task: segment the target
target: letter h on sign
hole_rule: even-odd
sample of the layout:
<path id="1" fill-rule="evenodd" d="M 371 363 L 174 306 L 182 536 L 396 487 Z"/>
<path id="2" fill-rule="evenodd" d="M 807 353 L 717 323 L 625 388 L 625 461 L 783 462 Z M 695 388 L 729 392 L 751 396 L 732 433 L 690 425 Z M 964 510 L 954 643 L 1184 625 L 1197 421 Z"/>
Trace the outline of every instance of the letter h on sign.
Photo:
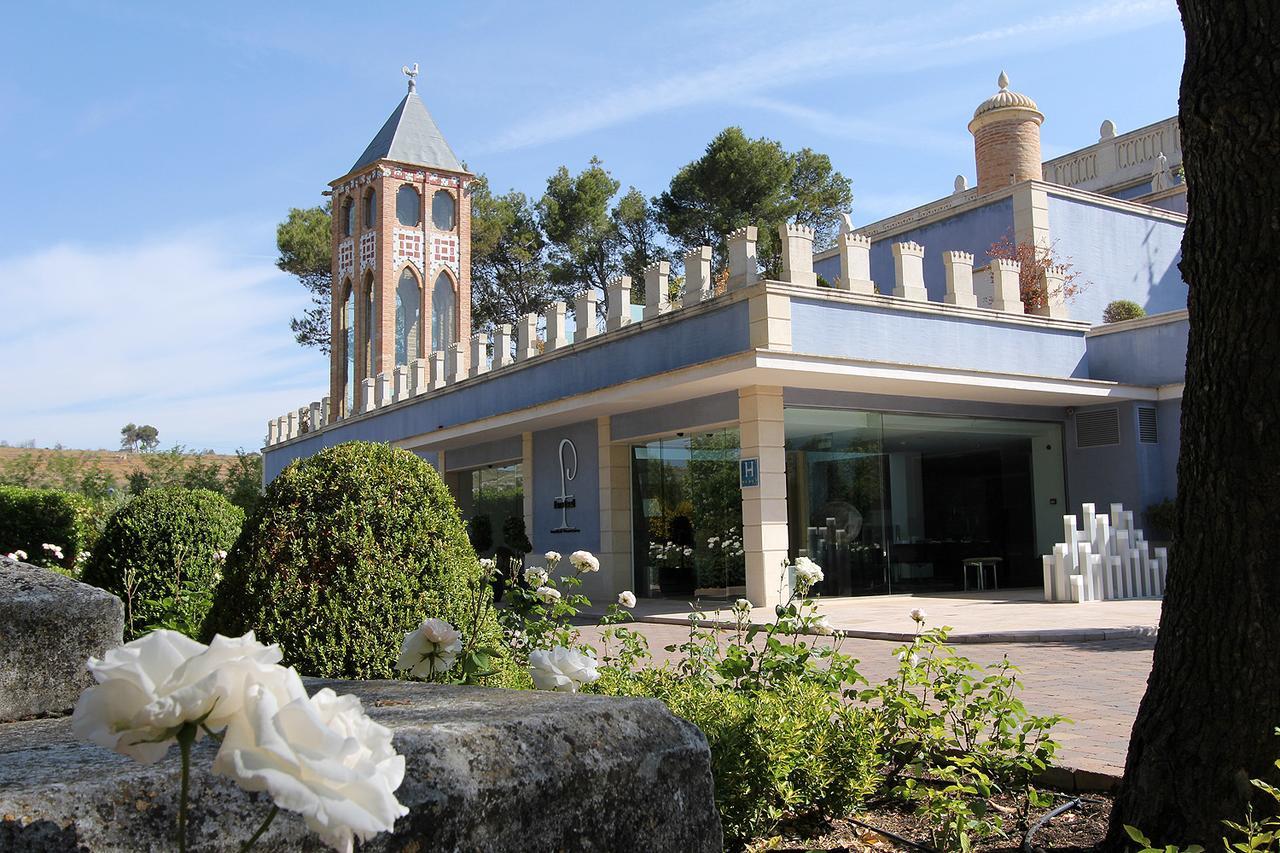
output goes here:
<path id="1" fill-rule="evenodd" d="M 747 458 L 740 460 L 740 487 L 744 488 L 759 487 L 759 458 Z"/>

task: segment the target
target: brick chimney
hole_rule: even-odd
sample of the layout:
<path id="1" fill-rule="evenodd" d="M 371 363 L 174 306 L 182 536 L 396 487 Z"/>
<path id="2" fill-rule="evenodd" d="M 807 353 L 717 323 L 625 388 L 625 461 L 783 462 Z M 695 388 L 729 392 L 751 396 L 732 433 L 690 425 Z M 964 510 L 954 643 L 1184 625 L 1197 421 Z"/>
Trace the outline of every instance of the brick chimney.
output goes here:
<path id="1" fill-rule="evenodd" d="M 1029 179 L 1041 180 L 1043 176 L 1040 143 L 1040 126 L 1045 118 L 1030 97 L 1008 90 L 1009 80 L 1002 70 L 998 79 L 999 91 L 978 106 L 968 127 L 974 138 L 978 195 L 984 194 Z"/>

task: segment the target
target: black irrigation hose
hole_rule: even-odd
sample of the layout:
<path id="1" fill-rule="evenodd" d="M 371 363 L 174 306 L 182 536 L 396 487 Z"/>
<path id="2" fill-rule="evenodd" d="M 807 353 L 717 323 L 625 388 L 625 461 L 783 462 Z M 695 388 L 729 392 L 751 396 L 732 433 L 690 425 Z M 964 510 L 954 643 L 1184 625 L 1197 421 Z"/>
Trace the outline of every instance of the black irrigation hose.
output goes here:
<path id="1" fill-rule="evenodd" d="M 1034 835 L 1043 825 L 1056 816 L 1080 805 L 1082 800 L 1077 797 L 1043 815 L 1034 825 L 1030 827 L 1024 836 L 1022 846 L 1023 853 L 1034 853 L 1035 849 L 1032 842 Z"/>
<path id="2" fill-rule="evenodd" d="M 855 818 L 846 818 L 851 822 L 912 848 L 927 853 L 940 853 L 936 849 L 930 846 L 918 843 Z"/>

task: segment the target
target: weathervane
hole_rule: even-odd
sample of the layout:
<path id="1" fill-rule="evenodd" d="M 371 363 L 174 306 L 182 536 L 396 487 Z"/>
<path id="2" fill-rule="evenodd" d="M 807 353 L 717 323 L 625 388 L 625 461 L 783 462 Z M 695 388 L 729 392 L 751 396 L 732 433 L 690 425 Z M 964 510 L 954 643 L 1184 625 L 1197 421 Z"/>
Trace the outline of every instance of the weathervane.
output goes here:
<path id="1" fill-rule="evenodd" d="M 411 68 L 407 65 L 402 67 L 402 72 L 408 79 L 408 90 L 411 94 L 416 91 L 416 78 L 419 73 L 419 66 L 416 61 Z"/>

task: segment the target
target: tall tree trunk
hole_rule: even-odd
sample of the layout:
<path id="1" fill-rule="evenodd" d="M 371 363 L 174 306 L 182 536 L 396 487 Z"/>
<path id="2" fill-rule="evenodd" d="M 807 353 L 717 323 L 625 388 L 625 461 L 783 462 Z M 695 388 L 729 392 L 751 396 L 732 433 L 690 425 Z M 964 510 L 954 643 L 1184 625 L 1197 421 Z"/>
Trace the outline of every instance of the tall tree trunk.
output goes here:
<path id="1" fill-rule="evenodd" d="M 1150 679 L 1132 733 L 1124 778 L 1112 817 L 1109 845 L 1120 847 L 1128 823 L 1161 843 L 1217 845 L 1224 834 L 1222 818 L 1240 819 L 1253 796 L 1249 778 L 1277 779 L 1273 761 L 1280 753 L 1280 587 L 1280 5 L 1274 0 L 1179 0 L 1187 39 L 1179 108 L 1190 215 L 1183 242 L 1182 274 L 1189 285 L 1190 330 L 1178 475 L 1177 538 Z"/>

